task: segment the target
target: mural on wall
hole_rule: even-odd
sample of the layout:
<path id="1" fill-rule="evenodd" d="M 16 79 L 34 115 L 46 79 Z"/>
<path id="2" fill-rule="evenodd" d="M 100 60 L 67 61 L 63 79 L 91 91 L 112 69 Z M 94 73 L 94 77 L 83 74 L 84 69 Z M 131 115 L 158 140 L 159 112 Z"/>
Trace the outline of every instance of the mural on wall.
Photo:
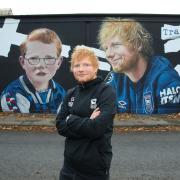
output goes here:
<path id="1" fill-rule="evenodd" d="M 162 26 L 161 29 L 161 39 L 164 40 L 168 40 L 164 45 L 164 51 L 165 53 L 176 52 L 180 51 L 180 25 L 178 26 L 173 26 L 168 24 L 164 24 L 163 28 Z M 177 64 L 175 67 L 176 70 L 179 74 L 180 76 L 180 64 Z"/>
<path id="2" fill-rule="evenodd" d="M 8 111 L 26 113 L 57 113 L 65 93 L 69 88 L 73 87 L 76 83 L 69 69 L 71 53 L 73 49 L 76 45 L 85 45 L 91 48 L 98 57 L 100 61 L 99 73 L 104 79 L 113 80 L 110 73 L 113 69 L 106 55 L 107 55 L 107 51 L 101 48 L 98 41 L 98 35 L 102 22 L 105 17 L 71 17 L 55 16 L 57 17 L 35 16 L 25 17 L 5 18 L 0 19 L 0 37 L 1 41 L 0 46 L 0 75 L 1 111 Z M 142 94 L 139 100 L 140 104 L 136 108 L 133 104 L 130 99 L 124 99 L 117 95 L 117 105 L 120 110 L 118 112 L 128 112 L 142 114 L 180 112 L 180 77 L 178 77 L 177 83 L 163 88 L 159 90 L 159 107 L 170 102 L 173 110 L 167 111 L 157 110 L 157 103 L 150 89 Z M 180 56 L 179 52 L 180 48 L 180 26 L 178 26 L 177 22 L 170 24 L 165 23 L 162 16 L 162 22 L 154 23 L 144 20 L 142 22 L 146 29 L 152 34 L 154 41 L 154 49 L 156 54 L 162 55 L 170 60 L 174 69 L 180 74 L 180 65 L 179 60 Z M 39 30 L 45 30 L 43 29 L 49 30 L 53 33 L 55 33 L 62 43 L 62 52 L 58 54 L 57 46 L 55 41 L 45 42 L 38 37 L 37 36 Z M 26 39 L 31 36 L 33 31 L 36 32 L 31 43 Z M 22 44 L 25 40 L 28 42 L 23 51 Z M 141 17 L 137 17 L 137 21 L 141 21 Z M 136 94 L 130 94 L 135 98 Z M 49 33 L 45 31 L 45 35 Z M 167 105 L 166 108 L 171 109 Z M 122 84 L 120 89 L 123 89 Z M 126 90 L 126 92 L 131 90 Z"/>

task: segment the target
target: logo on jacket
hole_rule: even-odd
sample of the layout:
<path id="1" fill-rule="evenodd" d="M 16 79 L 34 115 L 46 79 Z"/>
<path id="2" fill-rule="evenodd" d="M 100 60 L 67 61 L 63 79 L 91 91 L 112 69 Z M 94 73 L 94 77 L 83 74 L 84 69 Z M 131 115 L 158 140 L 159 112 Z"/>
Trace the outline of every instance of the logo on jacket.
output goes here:
<path id="1" fill-rule="evenodd" d="M 97 99 L 95 98 L 93 99 L 91 99 L 90 109 L 91 108 L 92 109 L 96 109 L 97 105 Z"/>
<path id="2" fill-rule="evenodd" d="M 147 114 L 151 114 L 154 108 L 154 101 L 153 103 L 152 93 L 151 92 L 147 92 L 145 93 L 144 94 L 144 98 L 143 96 L 144 100 L 145 111 Z"/>
<path id="3" fill-rule="evenodd" d="M 73 97 L 72 96 L 69 102 L 68 101 L 68 106 L 71 107 L 73 106 L 75 98 Z"/>
<path id="4" fill-rule="evenodd" d="M 118 102 L 118 108 L 125 109 L 126 109 L 126 107 L 127 103 L 125 101 L 121 100 L 119 101 Z"/>

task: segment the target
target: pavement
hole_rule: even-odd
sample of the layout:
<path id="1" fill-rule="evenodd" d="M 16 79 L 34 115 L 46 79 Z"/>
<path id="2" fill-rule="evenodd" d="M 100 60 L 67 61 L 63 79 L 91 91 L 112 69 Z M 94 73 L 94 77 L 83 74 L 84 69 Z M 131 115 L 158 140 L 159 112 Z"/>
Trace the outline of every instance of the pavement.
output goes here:
<path id="1" fill-rule="evenodd" d="M 125 114 L 120 114 L 115 116 L 114 123 L 114 127 L 162 127 L 173 126 L 180 127 L 180 112 L 179 114 L 161 115 L 153 115 L 149 116 L 145 115 Z M 51 127 L 55 127 L 55 121 L 56 115 L 50 114 L 27 114 L 9 113 L 5 113 L 1 112 L 0 115 L 0 126 L 36 126 Z"/>

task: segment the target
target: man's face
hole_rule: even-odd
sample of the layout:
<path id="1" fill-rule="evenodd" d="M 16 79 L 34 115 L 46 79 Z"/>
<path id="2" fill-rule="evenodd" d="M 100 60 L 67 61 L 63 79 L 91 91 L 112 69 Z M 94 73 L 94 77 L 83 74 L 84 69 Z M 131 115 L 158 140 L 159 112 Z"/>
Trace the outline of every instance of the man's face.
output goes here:
<path id="1" fill-rule="evenodd" d="M 91 80 L 96 78 L 97 70 L 99 70 L 95 67 L 94 66 L 91 61 L 90 61 L 88 57 L 87 57 L 83 58 L 83 59 L 79 61 L 75 61 L 73 65 L 72 70 L 74 76 L 77 81 L 81 83 L 87 82 Z"/>
<path id="2" fill-rule="evenodd" d="M 31 41 L 27 43 L 27 50 L 25 56 L 25 58 L 21 57 L 20 62 L 23 69 L 25 70 L 26 74 L 31 82 L 36 83 L 48 83 L 50 79 L 54 76 L 58 68 L 60 67 L 61 61 L 59 57 L 57 57 L 57 51 L 56 47 L 54 43 L 48 44 L 38 41 Z"/>
<path id="3" fill-rule="evenodd" d="M 113 70 L 116 72 L 124 73 L 129 72 L 136 66 L 139 56 L 138 51 L 134 49 L 128 47 L 124 45 L 123 44 L 119 37 L 115 36 L 116 37 L 110 38 L 108 39 L 103 46 L 104 47 L 107 59 L 112 66 Z"/>

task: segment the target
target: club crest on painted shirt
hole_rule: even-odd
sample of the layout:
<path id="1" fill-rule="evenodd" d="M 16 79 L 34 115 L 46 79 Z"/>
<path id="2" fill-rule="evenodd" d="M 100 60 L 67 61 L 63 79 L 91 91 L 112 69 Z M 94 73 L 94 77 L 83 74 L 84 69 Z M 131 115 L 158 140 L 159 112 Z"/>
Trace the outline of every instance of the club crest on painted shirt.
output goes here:
<path id="1" fill-rule="evenodd" d="M 154 104 L 152 96 L 152 93 L 151 92 L 148 92 L 144 93 L 143 99 L 144 101 L 144 107 L 145 111 L 147 114 L 151 114 L 152 113 L 154 108 Z"/>

